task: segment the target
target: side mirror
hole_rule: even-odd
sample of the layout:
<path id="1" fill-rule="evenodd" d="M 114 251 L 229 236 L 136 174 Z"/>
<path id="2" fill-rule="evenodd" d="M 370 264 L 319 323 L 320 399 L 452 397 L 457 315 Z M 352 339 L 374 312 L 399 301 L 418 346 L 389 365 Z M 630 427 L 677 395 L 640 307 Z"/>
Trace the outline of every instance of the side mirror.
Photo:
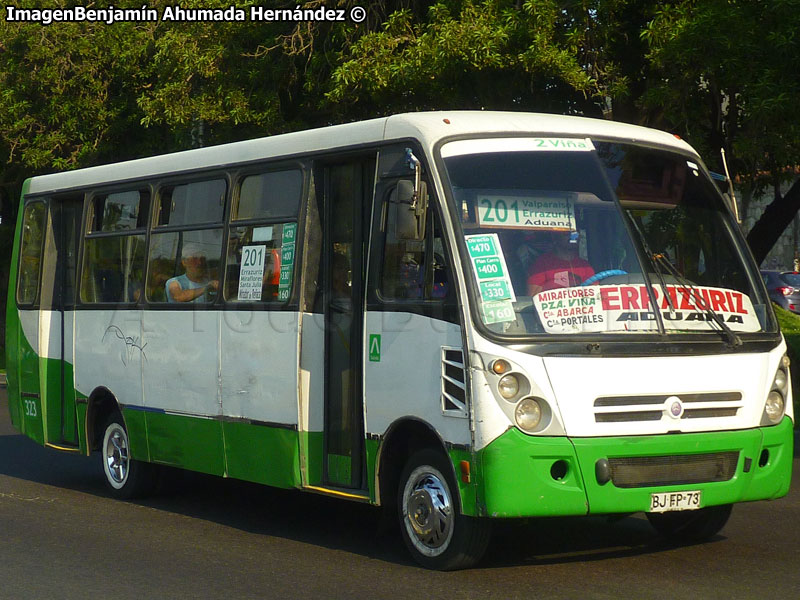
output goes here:
<path id="1" fill-rule="evenodd" d="M 426 182 L 420 182 L 419 191 L 415 193 L 415 187 L 413 182 L 409 180 L 399 180 L 397 184 L 391 193 L 390 200 L 391 205 L 396 214 L 394 221 L 396 226 L 395 237 L 399 240 L 424 240 L 428 199 Z"/>

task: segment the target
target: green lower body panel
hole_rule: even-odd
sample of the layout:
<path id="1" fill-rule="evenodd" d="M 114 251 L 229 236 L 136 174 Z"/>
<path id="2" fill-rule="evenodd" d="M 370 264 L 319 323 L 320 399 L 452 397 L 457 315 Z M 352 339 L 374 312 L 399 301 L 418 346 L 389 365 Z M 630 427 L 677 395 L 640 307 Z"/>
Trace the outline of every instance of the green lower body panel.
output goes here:
<path id="1" fill-rule="evenodd" d="M 793 448 L 792 421 L 786 417 L 778 426 L 737 431 L 603 438 L 536 438 L 511 429 L 480 452 L 482 481 L 477 513 L 493 517 L 514 517 L 638 512 L 649 510 L 652 492 L 700 491 L 702 495 L 701 507 L 781 497 L 788 492 L 791 475 Z M 610 472 L 606 464 L 611 464 L 614 475 L 610 479 L 602 474 Z"/>
<path id="2" fill-rule="evenodd" d="M 503 518 L 587 514 L 587 500 L 574 448 L 568 438 L 549 438 L 528 436 L 513 428 L 479 452 L 481 479 L 477 509 L 477 515 Z"/>
<path id="3" fill-rule="evenodd" d="M 293 429 L 234 422 L 223 422 L 223 426 L 227 475 L 236 478 L 282 488 L 300 487 L 301 483 L 298 438 L 297 432 Z"/>
<path id="4" fill-rule="evenodd" d="M 379 501 L 377 494 L 375 477 L 377 466 L 377 458 L 379 447 L 379 442 L 375 439 L 366 438 L 365 443 L 366 468 L 367 478 L 366 484 L 371 502 L 375 503 Z"/>
<path id="5" fill-rule="evenodd" d="M 301 487 L 298 433 L 292 428 L 169 414 L 158 411 L 128 410 L 126 414 L 126 424 L 129 429 L 132 456 L 138 459 L 221 476 L 225 476 L 284 488 Z M 146 423 L 140 416 L 146 414 Z"/>
<path id="6" fill-rule="evenodd" d="M 129 440 L 131 457 L 136 460 L 149 462 L 151 460 L 147 440 L 146 413 L 140 410 L 123 409 L 123 417 L 128 434 Z M 82 414 L 85 420 L 85 409 L 78 414 Z"/>
<path id="7" fill-rule="evenodd" d="M 76 396 L 73 386 L 73 368 L 70 363 L 54 358 L 39 357 L 25 338 L 17 311 L 13 309 L 7 313 L 7 384 L 9 409 L 12 426 L 38 443 L 77 449 L 79 444 L 76 408 Z"/>
<path id="8" fill-rule="evenodd" d="M 212 418 L 201 418 L 190 416 L 183 416 L 154 411 L 146 413 L 147 438 L 150 458 L 153 462 L 220 476 L 225 474 L 222 422 Z M 136 443 L 135 439 L 131 438 L 132 451 Z"/>
<path id="9" fill-rule="evenodd" d="M 461 513 L 473 516 L 478 514 L 477 500 L 476 483 L 480 478 L 478 473 L 474 464 L 474 457 L 470 450 L 456 448 L 451 448 L 448 452 L 450 459 L 453 464 L 456 481 L 458 488 L 461 506 Z M 465 466 L 469 475 L 465 478 L 464 471 L 461 465 Z"/>
<path id="10" fill-rule="evenodd" d="M 300 432 L 300 440 L 305 463 L 304 462 L 305 475 L 306 479 L 304 484 L 313 486 L 319 486 L 323 484 L 323 479 L 322 458 L 323 454 L 324 440 L 322 432 Z"/>
<path id="11" fill-rule="evenodd" d="M 352 474 L 352 460 L 350 456 L 332 454 L 328 452 L 327 457 L 327 469 L 328 479 L 332 484 L 337 485 L 347 486 L 351 480 Z"/>

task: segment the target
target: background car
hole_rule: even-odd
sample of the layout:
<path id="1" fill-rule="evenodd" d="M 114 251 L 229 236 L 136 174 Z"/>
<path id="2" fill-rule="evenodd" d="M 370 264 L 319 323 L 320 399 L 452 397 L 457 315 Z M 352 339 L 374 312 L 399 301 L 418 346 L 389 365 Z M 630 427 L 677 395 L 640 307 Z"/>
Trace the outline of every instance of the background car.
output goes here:
<path id="1" fill-rule="evenodd" d="M 783 308 L 795 313 L 800 314 L 800 273 L 791 272 L 769 271 L 760 271 L 763 277 L 771 300 Z"/>

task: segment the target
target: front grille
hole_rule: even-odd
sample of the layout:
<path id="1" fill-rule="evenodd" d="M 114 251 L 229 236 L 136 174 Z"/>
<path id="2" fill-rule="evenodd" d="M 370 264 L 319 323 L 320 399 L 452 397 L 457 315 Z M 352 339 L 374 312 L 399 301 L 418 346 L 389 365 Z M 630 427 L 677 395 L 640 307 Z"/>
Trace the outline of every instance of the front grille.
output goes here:
<path id="1" fill-rule="evenodd" d="M 656 411 L 619 412 L 605 413 L 599 413 L 594 416 L 597 423 L 622 422 L 660 421 L 662 416 L 662 410 Z"/>
<path id="2" fill-rule="evenodd" d="M 741 392 L 714 392 L 671 395 L 666 394 L 605 397 L 597 398 L 594 402 L 595 423 L 612 423 L 657 421 L 670 418 L 683 419 L 735 417 L 743 404 Z M 670 415 L 670 409 L 674 399 L 678 399 L 683 407 L 680 417 Z"/>
<path id="3" fill-rule="evenodd" d="M 634 488 L 656 486 L 693 484 L 729 481 L 735 474 L 739 455 L 737 451 L 694 455 L 615 458 L 608 459 L 611 473 L 611 480 L 617 488 Z"/>

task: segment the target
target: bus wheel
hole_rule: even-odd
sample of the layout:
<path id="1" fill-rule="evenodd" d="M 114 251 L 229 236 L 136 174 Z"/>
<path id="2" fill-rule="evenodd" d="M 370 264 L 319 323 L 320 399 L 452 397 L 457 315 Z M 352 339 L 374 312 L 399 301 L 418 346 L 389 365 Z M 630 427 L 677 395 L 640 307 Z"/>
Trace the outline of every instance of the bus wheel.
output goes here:
<path id="1" fill-rule="evenodd" d="M 646 515 L 650 523 L 658 533 L 670 540 L 682 542 L 698 542 L 709 539 L 720 531 L 728 521 L 732 510 L 732 504 L 702 508 L 698 510 L 680 511 L 660 513 L 647 513 Z"/>
<path id="2" fill-rule="evenodd" d="M 112 495 L 120 499 L 129 499 L 149 493 L 154 488 L 156 480 L 156 470 L 154 465 L 134 460 L 130 457 L 130 448 L 129 439 L 120 413 L 113 413 L 105 425 L 102 447 L 102 464 L 106 483 Z"/>
<path id="3" fill-rule="evenodd" d="M 451 474 L 452 468 L 447 459 L 441 453 L 430 450 L 423 450 L 413 455 L 406 465 L 398 487 L 399 511 L 401 530 L 404 540 L 414 559 L 424 567 L 439 570 L 450 570 L 469 567 L 481 559 L 489 540 L 490 526 L 488 520 L 466 517 L 460 513 L 457 497 L 454 493 L 457 488 Z"/>

